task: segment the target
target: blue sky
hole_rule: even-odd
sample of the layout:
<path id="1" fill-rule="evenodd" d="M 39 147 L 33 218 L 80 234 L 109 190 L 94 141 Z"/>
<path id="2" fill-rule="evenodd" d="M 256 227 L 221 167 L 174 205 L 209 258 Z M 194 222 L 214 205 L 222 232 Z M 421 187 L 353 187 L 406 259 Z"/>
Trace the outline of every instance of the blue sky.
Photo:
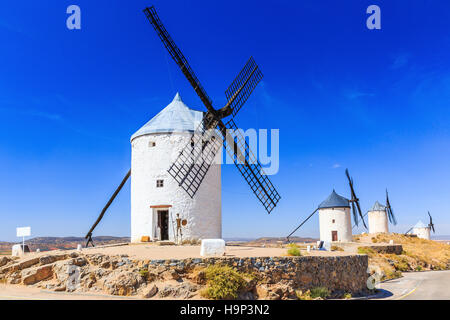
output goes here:
<path id="1" fill-rule="evenodd" d="M 31 224 L 33 236 L 83 236 L 130 166 L 130 136 L 171 101 L 177 90 L 190 107 L 204 110 L 200 100 L 171 60 L 142 12 L 147 5 L 154 3 L 162 20 L 188 60 L 217 107 L 226 103 L 224 91 L 251 54 L 266 76 L 236 119 L 241 128 L 280 128 L 280 171 L 272 180 L 283 197 L 272 215 L 267 215 L 233 165 L 223 167 L 223 237 L 285 236 L 335 188 L 338 193 L 349 196 L 344 170 L 350 168 L 364 212 L 377 200 L 384 202 L 384 189 L 388 187 L 399 224 L 392 231 L 404 232 L 420 219 L 427 223 L 427 209 L 433 213 L 437 234 L 450 234 L 450 169 L 450 35 L 449 31 L 450 5 L 447 1 L 279 1 L 267 3 L 259 1 L 120 1 L 116 0 L 30 1 L 0 3 L 0 240 L 15 240 L 15 227 Z M 96 231 L 95 235 L 130 235 L 130 191 L 128 182 Z M 82 30 L 72 32 L 66 28 L 66 8 L 72 4 L 80 5 L 82 13 Z M 371 3 L 381 6 L 382 30 L 366 29 L 366 9 Z M 318 236 L 318 220 L 316 216 L 295 235 Z"/>

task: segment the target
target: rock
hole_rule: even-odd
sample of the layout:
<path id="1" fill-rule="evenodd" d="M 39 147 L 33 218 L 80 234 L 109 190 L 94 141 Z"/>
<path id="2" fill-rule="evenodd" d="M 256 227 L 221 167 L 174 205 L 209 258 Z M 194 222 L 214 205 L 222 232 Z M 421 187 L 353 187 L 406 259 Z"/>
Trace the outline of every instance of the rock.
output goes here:
<path id="1" fill-rule="evenodd" d="M 161 274 L 162 279 L 167 280 L 179 280 L 181 277 L 176 270 L 171 269 L 166 271 Z"/>
<path id="2" fill-rule="evenodd" d="M 266 299 L 269 295 L 270 291 L 267 285 L 257 285 L 256 288 L 256 292 L 259 299 Z"/>
<path id="3" fill-rule="evenodd" d="M 40 265 L 45 265 L 53 263 L 57 261 L 66 259 L 67 257 L 67 255 L 63 254 L 59 255 L 48 255 L 40 257 L 39 260 Z"/>
<path id="4" fill-rule="evenodd" d="M 158 287 L 156 285 L 152 285 L 151 287 L 146 289 L 144 292 L 143 297 L 149 299 L 147 298 L 152 298 L 154 296 L 158 293 Z"/>
<path id="5" fill-rule="evenodd" d="M 203 270 L 199 270 L 197 271 L 193 271 L 193 272 L 190 278 L 194 283 L 203 285 L 206 284 L 206 272 Z"/>
<path id="6" fill-rule="evenodd" d="M 9 274 L 7 278 L 6 277 L 6 282 L 9 284 L 19 284 L 21 281 L 21 274 L 18 272 L 14 272 L 10 274 Z"/>
<path id="7" fill-rule="evenodd" d="M 56 292 L 61 292 L 66 291 L 66 287 L 65 285 L 61 285 L 56 287 L 52 290 Z"/>
<path id="8" fill-rule="evenodd" d="M 240 293 L 238 297 L 239 300 L 254 300 L 255 298 L 252 292 L 242 292 L 244 293 Z"/>
<path id="9" fill-rule="evenodd" d="M 166 285 L 159 293 L 160 297 L 168 297 L 188 299 L 195 295 L 194 293 L 197 291 L 198 287 L 188 282 L 183 283 L 175 286 L 171 285 Z"/>
<path id="10" fill-rule="evenodd" d="M 52 277 L 53 273 L 52 269 L 53 265 L 44 265 L 46 266 L 41 266 L 29 269 L 22 271 L 22 283 L 26 285 L 32 285 L 41 281 L 49 278 Z"/>
<path id="11" fill-rule="evenodd" d="M 0 274 L 11 272 L 15 272 L 20 271 L 24 269 L 28 268 L 34 265 L 39 263 L 39 258 L 30 258 L 32 259 L 27 259 L 23 261 L 8 265 L 5 266 L 0 268 Z"/>
<path id="12" fill-rule="evenodd" d="M 136 291 L 144 282 L 141 276 L 137 273 L 130 272 L 126 271 L 120 272 L 114 272 L 108 276 L 103 283 L 103 287 L 108 293 L 113 295 L 128 296 L 136 293 Z"/>
<path id="13" fill-rule="evenodd" d="M 0 267 L 2 267 L 13 261 L 13 260 L 7 257 L 1 257 L 0 260 Z"/>

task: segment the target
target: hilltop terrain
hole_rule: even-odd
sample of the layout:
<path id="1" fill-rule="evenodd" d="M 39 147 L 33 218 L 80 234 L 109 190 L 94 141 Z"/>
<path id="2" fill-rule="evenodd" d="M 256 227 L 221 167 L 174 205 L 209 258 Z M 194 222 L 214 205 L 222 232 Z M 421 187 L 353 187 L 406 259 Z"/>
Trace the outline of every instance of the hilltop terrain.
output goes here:
<path id="1" fill-rule="evenodd" d="M 365 234 L 363 235 L 355 235 L 353 240 L 362 245 L 367 244 L 372 244 L 389 243 L 390 239 L 396 244 L 401 244 L 403 248 L 402 254 L 389 254 L 377 252 L 369 247 L 360 246 L 357 253 L 369 255 L 369 267 L 373 270 L 379 268 L 383 275 L 382 280 L 401 277 L 401 272 L 433 270 L 450 270 L 450 245 L 443 242 L 422 239 L 401 234 Z"/>

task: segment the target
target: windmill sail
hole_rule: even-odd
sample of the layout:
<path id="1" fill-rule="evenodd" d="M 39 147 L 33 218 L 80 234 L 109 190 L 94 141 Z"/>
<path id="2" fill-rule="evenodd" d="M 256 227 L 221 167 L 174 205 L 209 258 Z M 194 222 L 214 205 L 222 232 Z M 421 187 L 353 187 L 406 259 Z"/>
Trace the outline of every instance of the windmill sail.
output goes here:
<path id="1" fill-rule="evenodd" d="M 234 132 L 234 138 L 227 134 L 226 143 L 225 143 L 227 152 L 233 159 L 236 166 L 254 193 L 269 213 L 274 209 L 281 197 L 264 171 L 261 165 L 250 149 L 244 137 L 237 127 L 234 121 L 231 119 L 226 126 Z"/>
<path id="2" fill-rule="evenodd" d="M 354 190 L 353 183 L 353 179 L 350 177 L 348 169 L 346 169 L 346 175 L 348 179 L 350 189 L 351 193 L 351 198 L 350 202 L 352 203 L 352 209 L 354 220 L 356 225 L 358 225 L 358 213 L 364 226 L 367 230 L 367 227 L 363 218 L 359 202 L 359 200 L 356 195 Z M 357 208 L 357 213 L 356 211 Z"/>
<path id="3" fill-rule="evenodd" d="M 397 221 L 395 217 L 394 213 L 389 200 L 388 192 L 386 189 L 386 212 L 390 222 L 395 225 L 397 225 Z"/>
<path id="4" fill-rule="evenodd" d="M 233 116 L 234 117 L 242 107 L 258 84 L 262 79 L 263 75 L 254 61 L 253 57 L 251 57 L 239 74 L 225 92 L 225 94 L 229 102 L 227 106 L 231 107 Z"/>
<path id="5" fill-rule="evenodd" d="M 213 111 L 212 103 L 210 98 L 209 98 L 189 64 L 187 60 L 184 56 L 181 51 L 176 45 L 167 31 L 159 18 L 154 6 L 144 9 L 144 13 L 146 14 L 147 18 L 154 28 L 157 34 L 165 47 L 173 59 L 180 68 L 182 72 L 185 76 L 194 89 L 195 91 L 209 111 Z"/>
<path id="6" fill-rule="evenodd" d="M 434 234 L 435 232 L 434 224 L 433 224 L 431 215 L 429 211 L 428 210 L 429 219 L 430 223 L 429 221 L 429 226 L 433 232 Z"/>
<path id="7" fill-rule="evenodd" d="M 200 186 L 210 167 L 214 161 L 217 153 L 222 146 L 223 139 L 221 135 L 215 128 L 217 125 L 217 120 L 207 115 L 198 127 L 185 147 L 184 147 L 175 161 L 168 170 L 169 173 L 189 195 L 192 199 Z"/>
<path id="8" fill-rule="evenodd" d="M 160 20 L 153 6 L 144 10 L 147 18 L 154 28 L 160 39 L 171 56 L 204 104 L 208 111 L 202 124 L 193 136 L 194 149 L 189 143 L 181 152 L 176 160 L 168 170 L 170 174 L 192 198 L 200 186 L 210 167 L 218 150 L 224 141 L 228 151 L 239 158 L 234 162 L 252 190 L 264 206 L 266 210 L 270 213 L 277 204 L 280 198 L 278 193 L 269 179 L 263 172 L 262 167 L 253 155 L 244 139 L 231 140 L 228 133 L 227 126 L 222 122 L 222 118 L 238 112 L 262 78 L 262 74 L 252 57 L 226 92 L 228 103 L 221 110 L 215 110 L 210 99 L 181 51 L 176 45 Z M 217 131 L 222 139 L 218 139 Z M 251 154 L 251 159 L 246 159 Z M 229 141 L 235 141 L 231 145 Z M 196 149 L 196 145 L 201 147 Z"/>

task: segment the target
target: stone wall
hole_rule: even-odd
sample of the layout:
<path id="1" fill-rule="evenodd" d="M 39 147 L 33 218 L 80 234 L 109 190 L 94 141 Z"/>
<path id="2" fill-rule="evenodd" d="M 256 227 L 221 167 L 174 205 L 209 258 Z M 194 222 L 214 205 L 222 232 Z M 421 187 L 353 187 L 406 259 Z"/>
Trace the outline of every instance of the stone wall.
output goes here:
<path id="1" fill-rule="evenodd" d="M 245 291 L 240 298 L 245 299 L 296 299 L 295 291 L 310 289 L 321 286 L 327 288 L 337 296 L 347 293 L 354 295 L 363 294 L 366 290 L 368 259 L 367 255 L 280 257 L 243 258 L 222 257 L 218 258 L 171 260 L 132 260 L 125 255 L 111 256 L 100 254 L 87 254 L 74 252 L 70 254 L 51 255 L 19 261 L 12 260 L 5 262 L 0 269 L 0 281 L 8 283 L 30 285 L 56 291 L 101 292 L 116 295 L 140 295 L 147 298 L 154 296 L 158 298 L 195 298 L 206 284 L 204 268 L 216 264 L 232 266 L 239 271 L 252 274 L 255 278 L 249 282 Z M 79 280 L 75 286 L 68 284 L 68 279 L 78 274 Z M 76 268 L 78 273 L 74 273 Z"/>
<path id="2" fill-rule="evenodd" d="M 378 253 L 394 254 L 399 255 L 403 252 L 403 248 L 402 245 L 398 244 L 393 244 L 395 245 L 372 245 L 360 246 L 363 247 L 367 247 Z"/>

